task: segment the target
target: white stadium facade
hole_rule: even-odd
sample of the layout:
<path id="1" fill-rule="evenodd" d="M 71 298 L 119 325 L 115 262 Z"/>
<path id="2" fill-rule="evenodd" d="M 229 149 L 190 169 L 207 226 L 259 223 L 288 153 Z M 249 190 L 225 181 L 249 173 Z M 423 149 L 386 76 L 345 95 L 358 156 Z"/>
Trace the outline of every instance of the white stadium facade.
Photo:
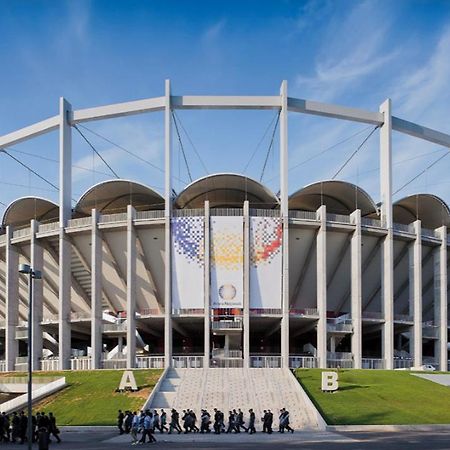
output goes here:
<path id="1" fill-rule="evenodd" d="M 282 83 L 279 96 L 186 96 L 172 95 L 168 80 L 162 97 L 78 110 L 62 98 L 58 115 L 0 137 L 0 150 L 55 130 L 59 133 L 59 203 L 38 197 L 24 197 L 11 202 L 3 214 L 0 238 L 0 366 L 3 371 L 24 370 L 27 361 L 28 311 L 28 287 L 26 275 L 18 273 L 18 265 L 24 263 L 42 272 L 42 281 L 34 281 L 32 319 L 32 362 L 35 370 L 153 367 L 340 367 L 393 369 L 432 363 L 442 370 L 448 369 L 448 256 L 450 216 L 449 206 L 437 196 L 421 193 L 392 202 L 392 132 L 399 132 L 450 148 L 449 135 L 392 116 L 390 99 L 373 112 L 287 97 L 287 82 Z M 193 181 L 174 197 L 172 186 L 172 113 L 173 109 L 271 109 L 280 111 L 280 187 L 278 195 L 248 176 L 222 172 Z M 72 204 L 72 127 L 80 123 L 154 111 L 164 112 L 165 140 L 165 188 L 161 193 L 132 180 L 111 180 L 94 185 Z M 310 114 L 379 126 L 380 198 L 374 200 L 358 186 L 342 181 L 321 181 L 288 193 L 288 116 L 292 114 Z"/>

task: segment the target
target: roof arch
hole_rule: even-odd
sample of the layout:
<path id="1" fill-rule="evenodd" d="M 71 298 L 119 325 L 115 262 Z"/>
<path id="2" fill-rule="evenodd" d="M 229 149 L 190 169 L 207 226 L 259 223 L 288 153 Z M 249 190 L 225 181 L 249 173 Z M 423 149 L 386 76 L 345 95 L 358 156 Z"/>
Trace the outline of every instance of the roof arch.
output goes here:
<path id="1" fill-rule="evenodd" d="M 209 200 L 211 208 L 222 207 L 242 207 L 245 200 L 249 201 L 251 207 L 267 209 L 273 209 L 279 205 L 279 201 L 276 195 L 258 181 L 243 175 L 232 173 L 219 173 L 206 176 L 196 180 L 191 183 L 182 191 L 178 195 L 176 199 L 176 206 L 181 209 L 187 208 L 191 209 L 196 208 L 203 208 L 205 200 Z"/>
<path id="2" fill-rule="evenodd" d="M 409 224 L 419 219 L 421 220 L 423 227 L 432 229 L 437 228 L 443 225 L 450 226 L 450 210 L 448 205 L 439 197 L 435 195 L 421 193 L 423 194 L 416 194 L 405 197 L 397 201 L 393 205 L 393 221 L 398 223 Z"/>
<path id="3" fill-rule="evenodd" d="M 164 199 L 160 194 L 149 187 L 133 181 L 121 179 L 114 179 L 101 182 L 89 188 L 79 199 L 75 207 L 75 214 L 79 216 L 82 215 L 86 216 L 91 214 L 91 210 L 95 208 L 101 213 L 106 214 L 125 212 L 128 205 L 132 205 L 135 209 L 139 211 L 164 208 Z"/>
<path id="4" fill-rule="evenodd" d="M 328 180 L 310 184 L 298 190 L 289 197 L 289 209 L 296 210 L 316 211 L 322 205 L 326 205 L 328 212 L 336 214 L 350 214 L 357 209 L 361 209 L 361 216 L 377 213 L 377 209 L 376 205 L 368 193 L 356 185 L 348 182 L 335 180 Z"/>
<path id="5" fill-rule="evenodd" d="M 58 220 L 59 216 L 59 206 L 54 202 L 44 198 L 32 196 L 27 196 L 16 199 L 8 205 L 4 212 L 2 220 L 2 227 L 5 227 L 9 225 L 17 227 L 29 226 L 31 220 L 34 219 L 40 222 L 48 222 L 54 220 Z"/>

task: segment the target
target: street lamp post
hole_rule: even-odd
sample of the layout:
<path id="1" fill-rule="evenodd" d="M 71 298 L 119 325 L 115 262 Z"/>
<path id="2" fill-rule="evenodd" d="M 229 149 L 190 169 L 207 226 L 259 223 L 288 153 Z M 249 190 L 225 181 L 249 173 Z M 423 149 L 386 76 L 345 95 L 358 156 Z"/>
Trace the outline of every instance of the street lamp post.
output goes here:
<path id="1" fill-rule="evenodd" d="M 28 352 L 28 392 L 27 390 L 28 398 L 28 449 L 32 450 L 32 442 L 33 438 L 32 433 L 32 314 L 33 284 L 33 279 L 41 279 L 41 272 L 32 268 L 26 264 L 19 264 L 19 271 L 20 273 L 28 275 L 28 286 L 29 290 L 28 309 L 28 346 L 27 344 Z"/>

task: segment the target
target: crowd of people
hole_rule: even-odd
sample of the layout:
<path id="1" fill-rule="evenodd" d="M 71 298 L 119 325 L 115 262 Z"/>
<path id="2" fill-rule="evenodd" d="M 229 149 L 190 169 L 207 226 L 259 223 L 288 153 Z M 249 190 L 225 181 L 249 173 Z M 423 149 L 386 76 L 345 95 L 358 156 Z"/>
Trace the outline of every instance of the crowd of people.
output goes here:
<path id="1" fill-rule="evenodd" d="M 4 411 L 0 416 L 0 442 L 8 443 L 6 442 L 24 444 L 28 439 L 28 417 L 22 410 L 20 413 L 14 412 L 11 414 L 6 414 Z M 57 442 L 61 442 L 59 435 L 60 433 L 56 423 L 56 418 L 50 411 L 48 415 L 44 412 L 38 412 L 32 416 L 32 442 L 51 442 L 51 436 L 54 436 Z"/>
<path id="2" fill-rule="evenodd" d="M 189 409 L 182 411 L 181 418 L 179 413 L 176 409 L 171 410 L 169 419 L 164 409 L 151 411 L 148 409 L 140 412 L 118 411 L 118 428 L 120 434 L 131 434 L 132 445 L 156 442 L 155 432 L 170 434 L 174 432 L 180 433 L 213 433 L 217 434 L 226 433 L 238 433 L 242 430 L 250 434 L 256 433 L 255 425 L 256 415 L 253 409 L 249 409 L 248 424 L 244 419 L 244 414 L 241 409 L 229 411 L 226 421 L 224 413 L 215 407 L 212 416 L 206 409 L 202 409 L 199 420 L 199 426 L 197 426 L 198 419 L 194 411 Z M 278 414 L 278 433 L 294 432 L 290 425 L 289 412 L 283 407 Z M 263 432 L 270 434 L 273 432 L 273 424 L 274 416 L 271 410 L 264 410 L 261 419 Z"/>

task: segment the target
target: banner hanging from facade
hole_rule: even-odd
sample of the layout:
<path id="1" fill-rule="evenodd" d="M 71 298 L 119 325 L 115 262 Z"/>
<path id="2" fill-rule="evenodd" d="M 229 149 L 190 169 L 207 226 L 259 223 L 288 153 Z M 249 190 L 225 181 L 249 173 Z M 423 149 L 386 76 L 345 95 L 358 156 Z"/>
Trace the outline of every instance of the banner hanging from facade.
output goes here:
<path id="1" fill-rule="evenodd" d="M 210 232 L 211 248 L 210 257 L 211 295 L 211 308 L 243 308 L 243 217 L 239 216 L 211 216 Z"/>
<path id="2" fill-rule="evenodd" d="M 194 216 L 192 217 L 182 217 L 172 218 L 171 223 L 172 247 L 172 309 L 197 309 L 204 308 L 204 217 Z"/>
<path id="3" fill-rule="evenodd" d="M 273 217 L 250 217 L 250 308 L 257 309 L 281 308 L 281 299 L 282 257 L 282 225 L 281 218 Z"/>

